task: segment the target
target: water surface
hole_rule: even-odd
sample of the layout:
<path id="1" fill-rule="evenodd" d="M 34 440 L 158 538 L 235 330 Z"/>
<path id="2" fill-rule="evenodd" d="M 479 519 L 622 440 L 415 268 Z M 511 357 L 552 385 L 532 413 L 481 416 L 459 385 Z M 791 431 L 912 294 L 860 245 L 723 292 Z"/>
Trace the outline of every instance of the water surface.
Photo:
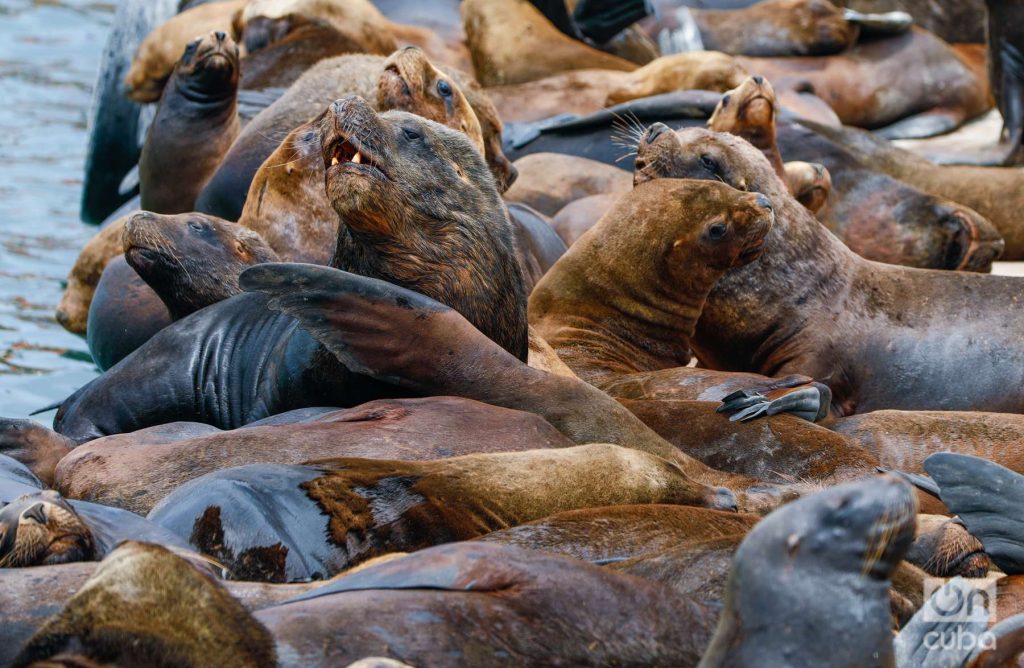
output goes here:
<path id="1" fill-rule="evenodd" d="M 52 316 L 63 291 L 65 278 L 81 247 L 98 229 L 78 222 L 78 209 L 86 143 L 86 121 L 99 61 L 116 5 L 92 0 L 0 0 L 0 416 L 20 417 L 65 397 L 96 374 L 83 339 L 63 331 Z M 47 423 L 51 413 L 40 417 Z"/>

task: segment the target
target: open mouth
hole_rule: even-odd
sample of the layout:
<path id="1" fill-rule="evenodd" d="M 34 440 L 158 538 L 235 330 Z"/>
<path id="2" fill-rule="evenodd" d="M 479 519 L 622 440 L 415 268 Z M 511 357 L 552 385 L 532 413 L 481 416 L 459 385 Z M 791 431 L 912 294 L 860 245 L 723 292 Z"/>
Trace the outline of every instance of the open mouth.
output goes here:
<path id="1" fill-rule="evenodd" d="M 326 164 L 329 170 L 340 165 L 343 169 L 358 171 L 365 173 L 376 173 L 387 179 L 387 175 L 372 155 L 364 148 L 355 143 L 350 138 L 340 137 L 330 147 Z"/>

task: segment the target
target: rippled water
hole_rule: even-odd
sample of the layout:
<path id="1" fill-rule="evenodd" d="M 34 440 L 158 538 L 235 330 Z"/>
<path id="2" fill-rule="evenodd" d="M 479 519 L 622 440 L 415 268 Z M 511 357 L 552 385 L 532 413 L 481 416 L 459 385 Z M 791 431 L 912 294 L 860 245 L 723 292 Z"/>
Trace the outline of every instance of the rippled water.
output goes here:
<path id="1" fill-rule="evenodd" d="M 86 142 L 86 119 L 101 52 L 116 4 L 82 0 L 0 0 L 0 416 L 19 417 L 64 397 L 96 374 L 83 339 L 65 332 L 52 317 L 64 287 L 64 279 L 80 248 L 97 229 L 80 223 L 77 217 Z"/>

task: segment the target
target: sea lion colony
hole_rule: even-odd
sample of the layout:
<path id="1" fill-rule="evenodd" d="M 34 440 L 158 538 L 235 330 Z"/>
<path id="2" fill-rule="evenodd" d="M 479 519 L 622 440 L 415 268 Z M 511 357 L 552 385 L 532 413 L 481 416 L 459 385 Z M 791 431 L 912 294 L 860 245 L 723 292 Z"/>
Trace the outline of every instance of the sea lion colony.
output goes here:
<path id="1" fill-rule="evenodd" d="M 902 13 L 866 14 L 818 0 L 601 2 L 548 0 L 236 0 L 187 3 L 112 50 L 125 81 L 105 81 L 156 112 L 141 145 L 98 115 L 92 143 L 135 156 L 138 198 L 126 173 L 86 178 L 82 217 L 104 225 L 73 266 L 56 319 L 86 339 L 103 374 L 61 402 L 52 430 L 27 419 L 0 419 L 0 664 L 19 666 L 412 665 L 1005 666 L 1024 654 L 1024 527 L 1017 517 L 1024 484 L 1024 349 L 1019 335 L 1024 279 L 988 275 L 996 259 L 1022 259 L 1024 5 L 1014 0 L 988 0 L 973 21 L 989 23 L 983 45 L 973 24 L 943 27 L 944 40 L 915 25 L 938 25 L 943 3 L 891 2 Z M 1003 135 L 981 139 L 963 124 L 985 113 L 1002 114 Z M 992 595 L 983 615 L 942 607 L 950 595 Z"/>

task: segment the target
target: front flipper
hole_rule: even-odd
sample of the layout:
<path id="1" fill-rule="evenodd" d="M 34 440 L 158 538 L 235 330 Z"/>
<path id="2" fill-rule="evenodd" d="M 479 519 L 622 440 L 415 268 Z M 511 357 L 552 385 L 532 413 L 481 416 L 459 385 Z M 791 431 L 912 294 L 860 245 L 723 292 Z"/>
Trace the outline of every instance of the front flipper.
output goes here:
<path id="1" fill-rule="evenodd" d="M 901 11 L 894 11 L 883 13 L 863 13 L 848 8 L 844 10 L 844 19 L 859 26 L 862 36 L 885 36 L 903 33 L 910 29 L 914 23 L 913 18 L 909 13 Z"/>
<path id="2" fill-rule="evenodd" d="M 925 460 L 924 468 L 939 487 L 941 499 L 952 513 L 959 516 L 968 530 L 982 542 L 986 552 L 997 566 L 1009 575 L 1024 573 L 1024 516 L 1020 515 L 1024 503 L 1024 476 L 993 462 L 974 456 L 945 452 L 932 455 Z"/>
<path id="3" fill-rule="evenodd" d="M 929 494 L 937 498 L 941 498 L 939 486 L 929 476 L 896 470 L 887 469 L 882 467 L 876 467 L 879 473 L 894 475 L 903 479 L 916 488 Z"/>
<path id="4" fill-rule="evenodd" d="M 896 668 L 938 668 L 946 666 L 962 666 L 973 648 L 958 647 L 953 643 L 936 643 L 934 638 L 952 638 L 972 634 L 976 639 L 985 631 L 988 621 L 988 609 L 982 606 L 974 606 L 964 609 L 962 604 L 975 599 L 974 586 L 967 580 L 959 576 L 950 580 L 933 594 L 900 632 L 894 642 Z"/>
<path id="5" fill-rule="evenodd" d="M 978 646 L 964 664 L 965 668 L 999 668 L 1005 666 L 1018 666 L 1017 658 L 1024 652 L 1024 614 L 1018 614 L 1001 621 L 989 629 L 988 633 L 994 638 L 995 646 Z"/>
<path id="6" fill-rule="evenodd" d="M 748 390 L 740 390 L 725 397 L 722 403 L 716 410 L 720 413 L 734 413 L 729 417 L 730 421 L 748 421 L 758 417 L 775 415 L 781 413 L 789 413 L 806 420 L 816 422 L 822 419 L 828 414 L 832 397 L 830 389 L 820 382 L 789 388 L 780 388 L 764 393 Z"/>
<path id="7" fill-rule="evenodd" d="M 922 139 L 948 133 L 958 128 L 966 121 L 962 112 L 941 108 L 937 108 L 909 116 L 882 128 L 875 130 L 875 133 L 889 140 L 908 139 Z"/>

